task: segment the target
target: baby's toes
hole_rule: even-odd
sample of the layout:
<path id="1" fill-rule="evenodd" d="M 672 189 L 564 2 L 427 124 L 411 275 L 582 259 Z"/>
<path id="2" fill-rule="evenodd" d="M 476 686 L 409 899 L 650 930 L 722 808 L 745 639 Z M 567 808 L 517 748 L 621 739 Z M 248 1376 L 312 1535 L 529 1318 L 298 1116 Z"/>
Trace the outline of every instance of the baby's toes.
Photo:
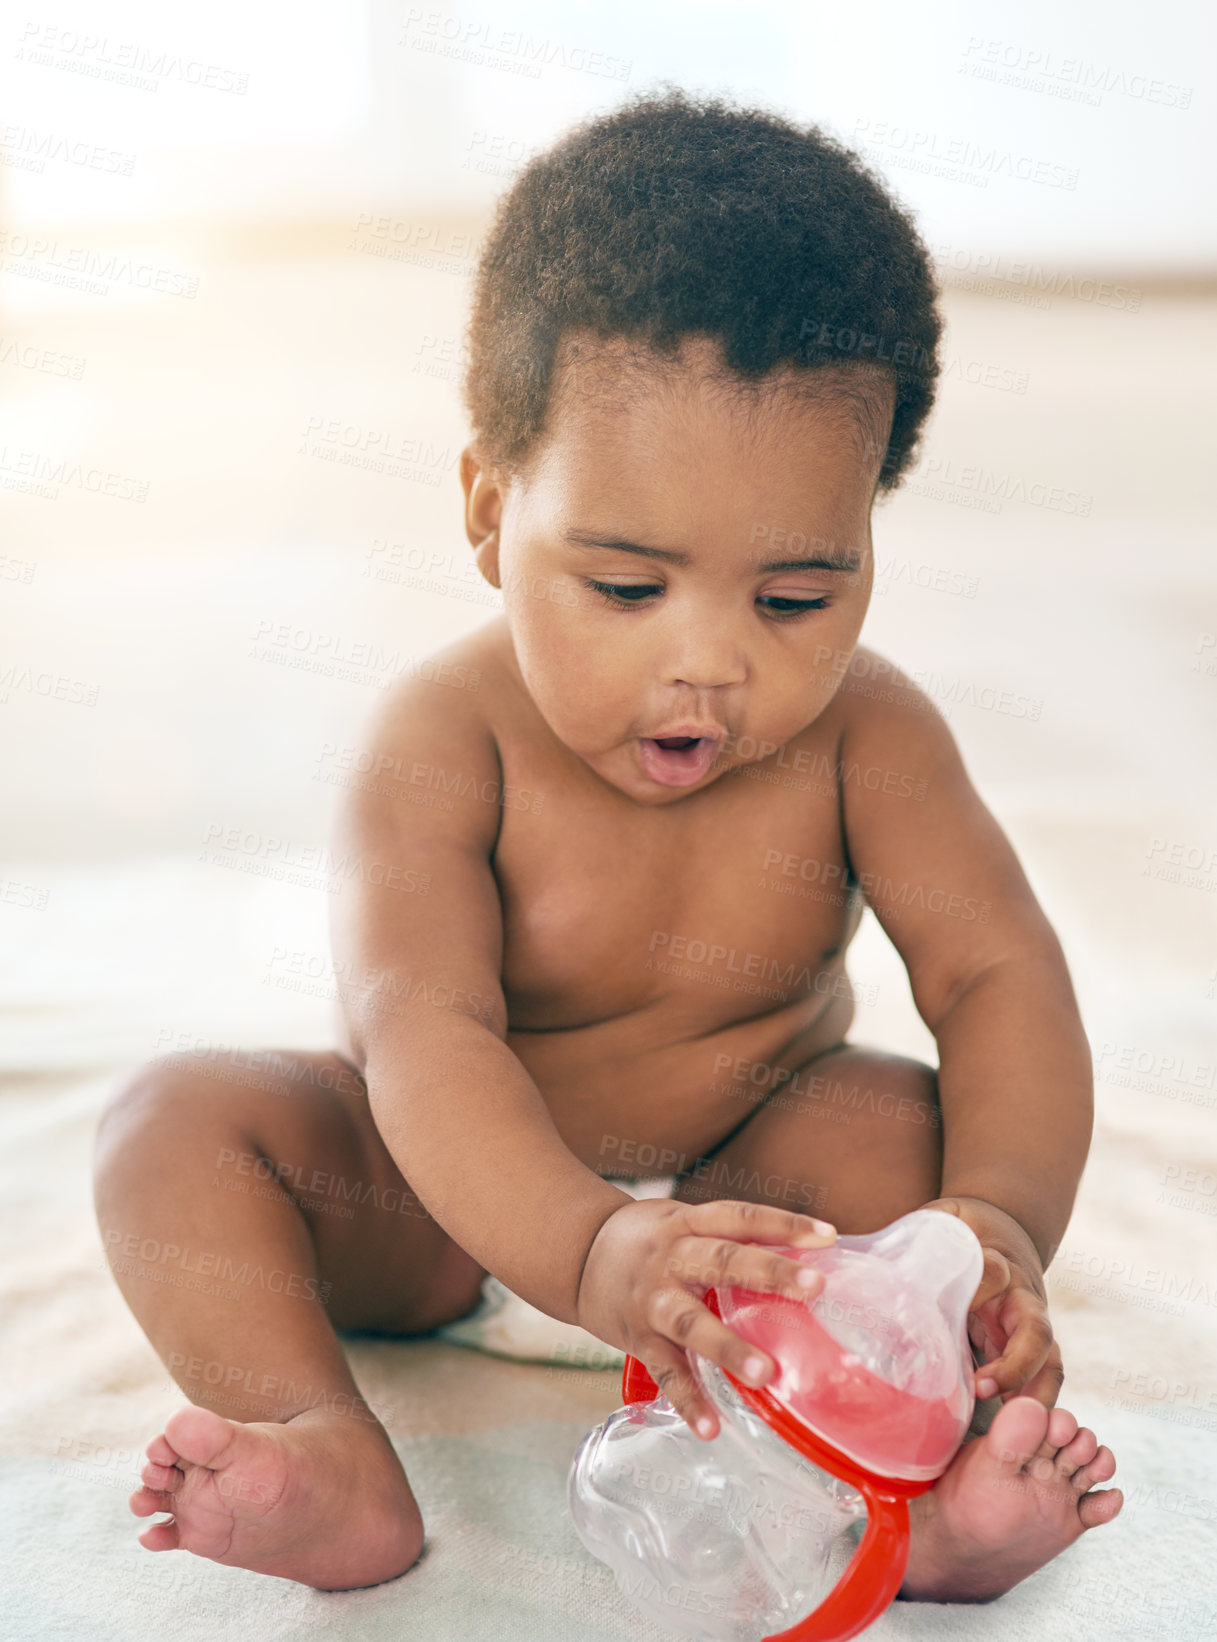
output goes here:
<path id="1" fill-rule="evenodd" d="M 1093 1459 L 1079 1467 L 1071 1479 L 1074 1487 L 1079 1493 L 1083 1493 L 1097 1483 L 1105 1482 L 1113 1476 L 1116 1468 L 1114 1456 L 1111 1450 L 1104 1445 L 1099 1447 Z"/>
<path id="2" fill-rule="evenodd" d="M 1078 1481 L 1083 1468 L 1096 1458 L 1098 1447 L 1096 1435 L 1089 1428 L 1081 1427 L 1076 1435 L 1061 1451 L 1057 1459 L 1057 1464 L 1063 1478 L 1069 1480 L 1082 1492 L 1087 1485 L 1085 1479 Z"/>
<path id="3" fill-rule="evenodd" d="M 1078 1515 L 1084 1531 L 1111 1521 L 1118 1515 L 1123 1505 L 1123 1495 L 1121 1489 L 1113 1488 L 1086 1493 L 1078 1500 Z"/>
<path id="4" fill-rule="evenodd" d="M 157 1551 L 175 1550 L 180 1548 L 180 1530 L 176 1520 L 164 1523 L 151 1524 L 144 1532 L 137 1536 L 140 1543 L 148 1550 Z"/>
<path id="5" fill-rule="evenodd" d="M 180 1462 L 180 1456 L 162 1433 L 152 1439 L 146 1447 L 145 1452 L 148 1459 L 163 1466 L 177 1466 Z"/>
<path id="6" fill-rule="evenodd" d="M 1069 1410 L 1059 1407 L 1054 1407 L 1050 1410 L 1045 1442 L 1059 1449 L 1063 1448 L 1074 1439 L 1078 1431 L 1078 1425 L 1075 1417 Z"/>
<path id="7" fill-rule="evenodd" d="M 1076 1419 L 1069 1411 L 1055 1406 L 1049 1412 L 1044 1436 L 1025 1468 L 1031 1476 L 1046 1481 L 1051 1479 L 1055 1467 L 1059 1465 L 1058 1451 L 1072 1439 L 1077 1429 Z"/>
<path id="8" fill-rule="evenodd" d="M 184 1480 L 184 1474 L 181 1469 L 170 1464 L 163 1464 L 150 1459 L 140 1472 L 141 1481 L 154 1492 L 171 1494 L 177 1490 Z"/>
<path id="9" fill-rule="evenodd" d="M 145 1486 L 130 1495 L 128 1502 L 130 1511 L 137 1516 L 144 1517 L 158 1513 L 173 1510 L 171 1496 L 163 1491 Z"/>

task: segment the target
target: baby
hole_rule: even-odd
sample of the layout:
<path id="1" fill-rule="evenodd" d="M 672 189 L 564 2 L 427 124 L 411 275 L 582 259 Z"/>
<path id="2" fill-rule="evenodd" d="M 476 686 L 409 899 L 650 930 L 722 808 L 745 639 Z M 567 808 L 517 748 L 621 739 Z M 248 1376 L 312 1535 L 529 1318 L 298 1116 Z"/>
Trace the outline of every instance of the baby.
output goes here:
<path id="1" fill-rule="evenodd" d="M 390 1441 L 353 1381 L 336 1329 L 416 1337 L 472 1311 L 488 1271 L 532 1305 L 640 1358 L 676 1409 L 708 1443 L 719 1430 L 690 1350 L 760 1386 L 776 1367 L 714 1317 L 702 1297 L 721 1282 L 814 1299 L 824 1281 L 768 1245 L 820 1246 L 926 1206 L 963 1218 L 984 1246 L 985 1270 L 970 1313 L 978 1405 L 972 1432 L 935 1488 L 914 1501 L 905 1599 L 992 1600 L 1122 1507 L 1111 1452 L 1055 1402 L 1064 1372 L 1047 1315 L 1043 1274 L 1067 1226 L 1092 1132 L 1090 1057 L 1062 952 L 1006 838 L 971 786 L 943 716 L 898 667 L 858 642 L 873 586 L 872 505 L 898 488 L 933 400 L 940 326 L 930 262 L 910 219 L 858 159 L 819 131 L 667 87 L 585 122 L 527 165 L 499 204 L 474 285 L 464 394 L 475 436 L 460 456 L 465 528 L 481 577 L 503 593 L 504 612 L 394 684 L 361 735 L 336 829 L 339 852 L 375 866 L 336 897 L 331 933 L 341 1015 L 337 1052 L 162 1057 L 132 1075 L 107 1106 L 97 1138 L 97 1217 L 122 1293 L 188 1400 L 149 1445 L 134 1514 L 171 1513 L 139 1536 L 150 1550 L 178 1549 L 329 1590 L 373 1585 L 410 1569 L 425 1543 L 422 1515 Z M 938 1050 L 939 1069 L 856 1041 L 844 957 L 866 902 L 899 952 Z M 671 1195 L 637 1198 L 611 1182 L 675 1176 Z M 166 1261 L 194 1249 L 192 1283 L 167 1282 Z"/>

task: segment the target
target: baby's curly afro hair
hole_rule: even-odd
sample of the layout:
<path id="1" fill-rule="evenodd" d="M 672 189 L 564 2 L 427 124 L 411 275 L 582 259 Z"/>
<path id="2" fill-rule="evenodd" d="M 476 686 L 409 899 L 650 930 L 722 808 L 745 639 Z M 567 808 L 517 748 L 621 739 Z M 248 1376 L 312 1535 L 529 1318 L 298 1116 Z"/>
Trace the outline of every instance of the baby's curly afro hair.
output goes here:
<path id="1" fill-rule="evenodd" d="M 500 200 L 480 257 L 465 342 L 461 390 L 483 464 L 517 478 L 543 441 L 558 345 L 569 329 L 637 340 L 670 359 L 690 332 L 716 337 L 735 382 L 755 384 L 777 366 L 838 367 L 814 386 L 834 384 L 883 453 L 875 490 L 892 492 L 910 466 L 918 436 L 933 401 L 941 326 L 930 259 L 911 219 L 856 155 L 814 125 L 805 129 L 766 111 L 739 108 L 722 97 L 692 97 L 667 81 L 659 91 L 639 92 L 609 113 L 589 117 L 528 163 Z M 883 376 L 882 415 L 865 380 Z M 894 383 L 895 399 L 890 432 L 886 421 Z"/>

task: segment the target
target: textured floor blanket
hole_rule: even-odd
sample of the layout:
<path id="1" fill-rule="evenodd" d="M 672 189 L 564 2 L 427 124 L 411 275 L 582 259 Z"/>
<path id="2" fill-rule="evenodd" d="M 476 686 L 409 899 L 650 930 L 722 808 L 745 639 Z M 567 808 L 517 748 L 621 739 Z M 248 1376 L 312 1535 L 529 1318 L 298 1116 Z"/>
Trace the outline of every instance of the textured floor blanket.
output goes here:
<path id="1" fill-rule="evenodd" d="M 346 1342 L 361 1388 L 387 1423 L 422 1506 L 428 1537 L 424 1557 L 401 1579 L 376 1589 L 328 1595 L 176 1554 L 144 1552 L 126 1504 L 147 1442 L 182 1399 L 127 1310 L 104 1265 L 90 1199 L 90 1149 L 98 1112 L 117 1073 L 153 1052 L 165 1035 L 201 1028 L 217 1041 L 308 1045 L 324 1041 L 324 1001 L 262 985 L 257 956 L 283 940 L 314 941 L 317 899 L 242 879 L 221 886 L 191 862 L 167 860 L 102 870 L 38 869 L 50 892 L 47 912 L 0 938 L 9 1007 L 0 1052 L 0 1172 L 4 1218 L 0 1247 L 0 1512 L 4 1642 L 132 1642 L 151 1633 L 172 1642 L 292 1638 L 561 1642 L 660 1641 L 575 1536 L 565 1508 L 566 1473 L 581 1436 L 619 1404 L 620 1369 L 580 1368 L 579 1342 L 492 1287 L 481 1316 L 481 1346 L 558 1359 L 525 1363 L 439 1337 L 404 1343 L 353 1337 Z M 1161 1634 L 1186 1642 L 1217 1637 L 1217 1408 L 1212 1297 L 1198 1280 L 1211 1269 L 1212 1223 L 1148 1196 L 1144 1184 L 1187 1144 L 1163 1100 L 1150 1130 L 1111 1091 L 1069 1240 L 1050 1281 L 1069 1379 L 1062 1401 L 1114 1448 L 1124 1512 L 993 1606 L 896 1605 L 871 1631 L 877 1642 L 890 1638 L 986 1638 L 988 1642 L 1073 1642 Z M 882 973 L 883 945 L 861 935 L 857 973 Z M 164 949 L 165 929 L 194 929 L 191 949 Z M 900 1020 L 879 1021 L 880 1042 L 899 1042 Z M 1098 955 L 1082 972 L 1102 979 Z"/>

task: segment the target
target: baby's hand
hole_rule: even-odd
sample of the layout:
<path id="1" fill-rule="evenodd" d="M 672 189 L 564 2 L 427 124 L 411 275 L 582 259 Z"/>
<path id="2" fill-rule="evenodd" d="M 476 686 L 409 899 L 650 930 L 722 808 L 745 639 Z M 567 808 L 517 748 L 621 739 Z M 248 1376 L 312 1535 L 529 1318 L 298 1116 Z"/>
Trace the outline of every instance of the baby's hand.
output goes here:
<path id="1" fill-rule="evenodd" d="M 1048 1315 L 1042 1265 L 1030 1236 L 1010 1214 L 979 1198 L 959 1196 L 942 1198 L 922 1206 L 955 1214 L 975 1233 L 982 1246 L 985 1261 L 981 1281 L 969 1309 L 969 1336 L 985 1355 L 985 1363 L 976 1369 L 975 1394 L 981 1400 L 1001 1395 L 1003 1402 L 1016 1395 L 1031 1396 L 1050 1409 L 1055 1405 L 1064 1377 L 1061 1355 Z"/>
<path id="2" fill-rule="evenodd" d="M 771 1357 L 745 1341 L 712 1314 L 701 1298 L 709 1288 L 736 1285 L 808 1301 L 823 1291 L 823 1273 L 757 1244 L 823 1247 L 835 1241 L 835 1229 L 804 1214 L 732 1199 L 689 1204 L 668 1199 L 641 1199 L 622 1206 L 603 1223 L 588 1252 L 578 1294 L 577 1321 L 588 1333 L 637 1357 L 679 1414 L 706 1441 L 717 1435 L 719 1424 L 715 1408 L 703 1395 L 686 1352 L 693 1349 L 750 1385 L 766 1384 L 777 1370 Z"/>

